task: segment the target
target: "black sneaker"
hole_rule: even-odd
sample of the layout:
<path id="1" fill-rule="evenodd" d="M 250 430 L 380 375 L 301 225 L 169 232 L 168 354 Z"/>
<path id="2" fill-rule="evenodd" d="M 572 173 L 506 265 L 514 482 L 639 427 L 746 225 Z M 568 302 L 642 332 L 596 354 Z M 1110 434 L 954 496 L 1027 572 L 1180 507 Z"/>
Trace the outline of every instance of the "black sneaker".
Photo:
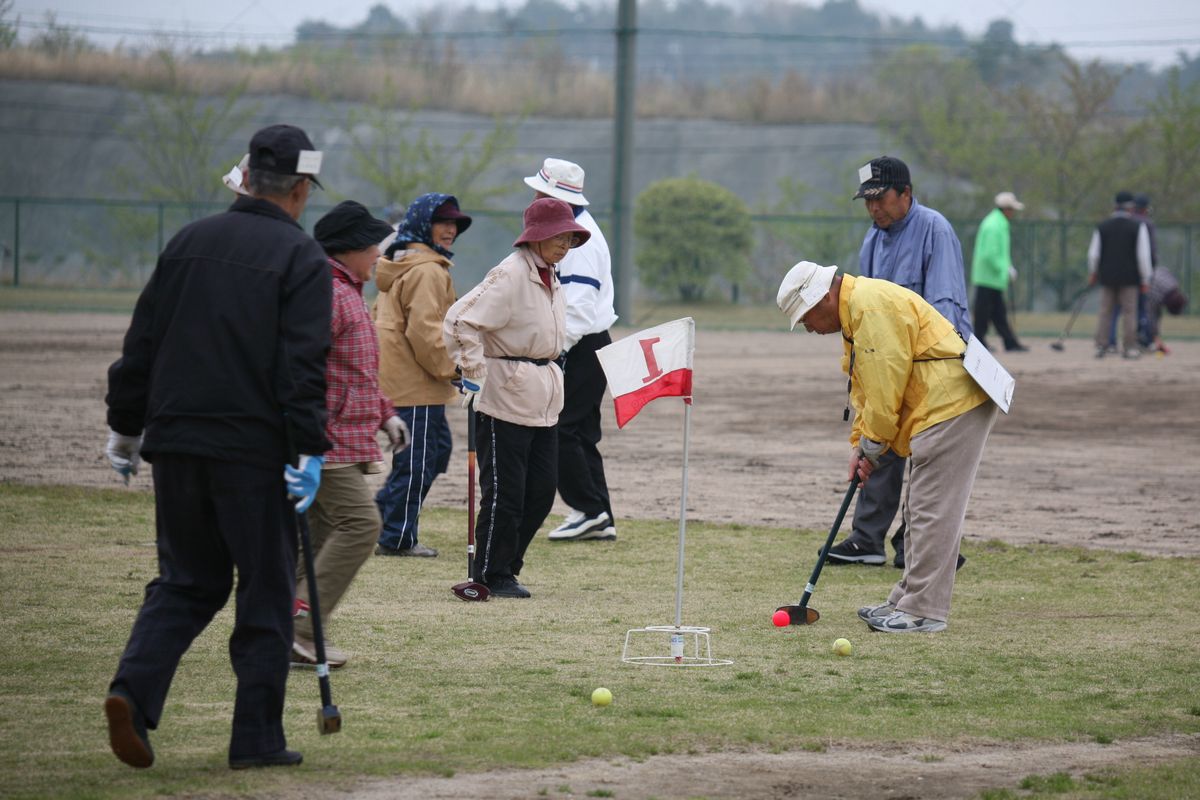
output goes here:
<path id="1" fill-rule="evenodd" d="M 229 767 L 236 770 L 252 768 L 280 766 L 295 766 L 301 764 L 303 759 L 301 752 L 284 749 L 271 753 L 253 756 L 229 757 Z"/>
<path id="2" fill-rule="evenodd" d="M 572 515 L 565 520 L 563 524 L 551 531 L 548 536 L 548 541 L 612 540 L 616 538 L 615 530 L 609 514 L 605 511 L 600 511 L 594 517 L 581 513 L 577 516 Z"/>
<path id="3" fill-rule="evenodd" d="M 150 767 L 154 761 L 154 754 L 150 744 L 144 718 L 133 699 L 121 689 L 113 689 L 105 700 L 105 712 L 108 724 L 111 749 L 118 759 L 130 766 L 141 769 Z"/>
<path id="4" fill-rule="evenodd" d="M 531 594 L 529 590 L 521 584 L 513 577 L 502 577 L 493 579 L 487 584 L 490 590 L 491 596 L 495 597 L 519 599 L 530 598 Z"/>
<path id="5" fill-rule="evenodd" d="M 827 564 L 846 564 L 883 565 L 886 559 L 884 554 L 867 551 L 851 539 L 847 539 L 841 543 L 830 548 L 827 555 Z"/>

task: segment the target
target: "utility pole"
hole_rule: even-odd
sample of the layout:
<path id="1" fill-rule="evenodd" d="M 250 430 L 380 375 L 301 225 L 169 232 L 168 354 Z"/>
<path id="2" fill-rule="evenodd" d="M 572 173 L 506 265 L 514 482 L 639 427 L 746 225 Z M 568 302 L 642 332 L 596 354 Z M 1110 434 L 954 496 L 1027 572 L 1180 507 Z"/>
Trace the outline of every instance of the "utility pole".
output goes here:
<path id="1" fill-rule="evenodd" d="M 614 301 L 616 313 L 628 323 L 632 321 L 632 306 L 634 275 L 632 252 L 632 212 L 633 132 L 635 116 L 635 62 L 636 0 L 619 0 L 616 34 L 615 122 L 613 166 L 613 233 Z"/>

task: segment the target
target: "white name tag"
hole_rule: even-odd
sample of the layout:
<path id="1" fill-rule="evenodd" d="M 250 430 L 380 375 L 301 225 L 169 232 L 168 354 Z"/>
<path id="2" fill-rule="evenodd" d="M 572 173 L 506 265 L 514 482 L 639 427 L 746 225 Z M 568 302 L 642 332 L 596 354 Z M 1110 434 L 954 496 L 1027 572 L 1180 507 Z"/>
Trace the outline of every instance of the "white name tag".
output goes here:
<path id="1" fill-rule="evenodd" d="M 975 381 L 1001 409 L 1004 413 L 1008 414 L 1015 388 L 1015 380 L 973 334 L 968 342 L 964 357 L 964 365 L 968 373 Z"/>
<path id="2" fill-rule="evenodd" d="M 859 178 L 859 182 L 861 183 L 869 181 L 872 177 L 872 173 L 871 164 L 869 163 L 860 168 L 858 172 Z"/>
<path id="3" fill-rule="evenodd" d="M 296 174 L 319 175 L 324 153 L 320 151 L 311 151 L 303 150 L 299 152 L 296 170 Z"/>

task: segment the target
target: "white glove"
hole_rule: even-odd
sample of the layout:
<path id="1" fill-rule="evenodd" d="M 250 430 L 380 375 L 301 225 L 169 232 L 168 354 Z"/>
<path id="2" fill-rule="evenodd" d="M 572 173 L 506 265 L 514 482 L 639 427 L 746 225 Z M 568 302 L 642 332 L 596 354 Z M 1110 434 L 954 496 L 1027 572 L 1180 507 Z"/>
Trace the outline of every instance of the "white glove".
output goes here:
<path id="1" fill-rule="evenodd" d="M 1017 270 L 1012 266 L 1010 266 L 1009 271 L 1009 275 L 1010 281 L 1015 282 L 1018 276 Z"/>
<path id="2" fill-rule="evenodd" d="M 399 416 L 393 415 L 386 420 L 382 426 L 388 438 L 393 453 L 399 452 L 407 447 L 410 439 L 410 434 L 409 430 L 404 422 Z"/>
<path id="3" fill-rule="evenodd" d="M 129 484 L 130 476 L 138 473 L 140 462 L 140 449 L 142 442 L 142 435 L 132 436 L 124 435 L 110 429 L 105 451 L 112 467 L 124 480 L 125 484 Z"/>
<path id="4" fill-rule="evenodd" d="M 863 458 L 867 459 L 873 467 L 878 467 L 879 458 L 883 455 L 885 448 L 884 444 L 862 436 L 859 442 L 859 449 Z"/>
<path id="5" fill-rule="evenodd" d="M 477 395 L 481 393 L 486 380 L 484 376 L 476 378 L 469 378 L 464 375 L 461 379 L 462 384 L 460 391 L 464 396 L 461 405 L 465 408 L 469 406 L 471 402 Z"/>

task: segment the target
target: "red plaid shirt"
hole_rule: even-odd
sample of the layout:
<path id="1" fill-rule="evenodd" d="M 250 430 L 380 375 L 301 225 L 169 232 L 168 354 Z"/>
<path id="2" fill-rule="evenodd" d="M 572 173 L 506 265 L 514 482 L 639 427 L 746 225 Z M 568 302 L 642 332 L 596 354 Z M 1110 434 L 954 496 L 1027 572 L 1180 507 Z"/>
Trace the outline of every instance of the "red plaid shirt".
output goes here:
<path id="1" fill-rule="evenodd" d="M 382 454 L 376 442 L 376 433 L 394 411 L 389 399 L 380 392 L 378 380 L 379 348 L 376 331 L 362 294 L 362 282 L 350 274 L 342 264 L 330 258 L 333 279 L 332 340 L 326 366 L 328 420 L 325 432 L 334 446 L 325 454 L 326 463 L 358 463 L 382 460 Z"/>

